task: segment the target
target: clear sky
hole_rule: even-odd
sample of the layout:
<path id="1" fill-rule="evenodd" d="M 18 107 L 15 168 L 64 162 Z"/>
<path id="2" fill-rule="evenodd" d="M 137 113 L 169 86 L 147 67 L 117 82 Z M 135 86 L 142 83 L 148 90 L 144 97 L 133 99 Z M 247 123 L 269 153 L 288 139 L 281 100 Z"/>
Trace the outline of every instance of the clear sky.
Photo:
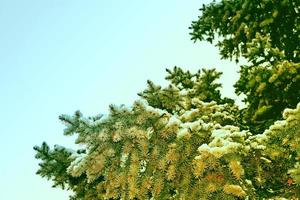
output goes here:
<path id="1" fill-rule="evenodd" d="M 73 139 L 63 136 L 63 127 L 58 120 L 59 114 L 70 114 L 79 109 L 86 115 L 91 115 L 107 112 L 108 105 L 112 103 L 130 105 L 137 97 L 136 93 L 141 91 L 145 88 L 147 79 L 151 79 L 156 83 L 164 83 L 165 68 L 169 68 L 176 65 L 194 71 L 202 67 L 215 67 L 224 73 L 222 80 L 224 87 L 223 94 L 233 97 L 233 83 L 238 79 L 237 72 L 238 68 L 235 63 L 227 61 L 221 61 L 217 50 L 214 46 L 204 42 L 194 44 L 190 39 L 188 28 L 193 20 L 197 19 L 201 5 L 211 1 L 203 0 L 154 0 L 150 1 L 130 0 L 84 0 L 0 0 L 0 111 L 0 132 L 1 136 L 0 145 L 1 158 L 0 171 L 0 200 L 68 200 L 68 193 L 59 189 L 53 189 L 50 182 L 35 175 L 38 163 L 34 158 L 33 146 L 46 141 L 50 144 L 72 145 Z"/>

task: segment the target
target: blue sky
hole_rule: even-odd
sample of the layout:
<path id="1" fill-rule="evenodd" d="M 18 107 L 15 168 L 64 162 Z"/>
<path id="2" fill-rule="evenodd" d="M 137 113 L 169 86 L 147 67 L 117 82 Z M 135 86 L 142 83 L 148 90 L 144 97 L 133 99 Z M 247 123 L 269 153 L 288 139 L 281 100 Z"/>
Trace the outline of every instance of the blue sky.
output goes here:
<path id="1" fill-rule="evenodd" d="M 165 69 L 176 65 L 194 71 L 202 67 L 215 67 L 224 73 L 221 80 L 224 86 L 223 94 L 233 97 L 233 83 L 238 79 L 237 72 L 238 68 L 235 63 L 227 61 L 221 61 L 217 50 L 214 46 L 204 42 L 194 44 L 190 39 L 188 28 L 193 20 L 197 19 L 201 5 L 210 1 L 192 0 L 188 1 L 176 0 L 131 1 L 115 0 L 89 0 L 85 1 L 73 0 L 0 0 L 0 95 L 0 132 L 1 136 L 0 145 L 1 159 L 0 170 L 1 174 L 0 185 L 1 190 L 0 195 L 1 200 L 67 200 L 68 193 L 59 189 L 51 189 L 51 183 L 35 175 L 38 163 L 34 158 L 33 146 L 46 141 L 51 145 L 58 144 L 72 146 L 73 138 L 63 137 L 63 127 L 57 119 L 60 114 L 70 114 L 79 109 L 86 115 L 92 115 L 100 113 L 106 113 L 109 104 L 121 104 L 130 105 L 137 97 L 136 93 L 142 91 L 146 85 L 146 80 L 150 79 L 157 83 L 165 84 L 164 78 Z"/>

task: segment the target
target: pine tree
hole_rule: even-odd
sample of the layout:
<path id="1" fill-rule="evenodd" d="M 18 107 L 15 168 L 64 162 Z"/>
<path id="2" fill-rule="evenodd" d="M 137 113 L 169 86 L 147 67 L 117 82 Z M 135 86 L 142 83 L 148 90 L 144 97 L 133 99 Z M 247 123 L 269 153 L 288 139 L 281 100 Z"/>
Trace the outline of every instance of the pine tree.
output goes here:
<path id="1" fill-rule="evenodd" d="M 72 150 L 57 145 L 52 149 L 45 143 L 35 147 L 36 157 L 41 161 L 38 174 L 54 182 L 54 186 L 73 191 L 74 195 L 69 198 L 73 200 L 120 199 L 292 199 L 300 198 L 300 122 L 300 90 L 299 35 L 299 2 L 295 0 L 276 1 L 272 0 L 257 1 L 243 0 L 224 0 L 203 6 L 201 15 L 198 20 L 192 23 L 192 39 L 212 41 L 219 39 L 218 45 L 224 58 L 243 57 L 249 60 L 249 65 L 241 66 L 240 78 L 235 85 L 237 94 L 245 94 L 246 108 L 240 110 L 233 100 L 221 96 L 219 79 L 222 74 L 214 69 L 202 69 L 195 73 L 176 67 L 167 70 L 166 80 L 170 83 L 165 88 L 149 80 L 147 89 L 139 93 L 140 98 L 131 107 L 110 105 L 109 116 L 84 117 L 78 110 L 73 116 L 61 115 L 60 119 L 66 126 L 64 135 L 76 135 L 76 143 L 83 145 L 84 149 Z"/>
<path id="2" fill-rule="evenodd" d="M 268 127 L 277 120 L 282 119 L 282 113 L 285 107 L 290 107 L 294 108 L 300 100 L 300 39 L 299 35 L 300 29 L 300 0 L 223 0 L 219 2 L 214 1 L 208 5 L 203 5 L 201 10 L 202 14 L 197 21 L 193 22 L 191 27 L 192 31 L 191 35 L 194 41 L 200 40 L 206 40 L 217 45 L 220 49 L 220 54 L 225 58 L 235 58 L 237 61 L 241 57 L 245 58 L 250 64 L 241 66 L 239 81 L 235 84 L 236 93 L 246 95 L 244 101 L 247 106 L 242 112 L 245 123 L 253 133 L 261 133 Z"/>

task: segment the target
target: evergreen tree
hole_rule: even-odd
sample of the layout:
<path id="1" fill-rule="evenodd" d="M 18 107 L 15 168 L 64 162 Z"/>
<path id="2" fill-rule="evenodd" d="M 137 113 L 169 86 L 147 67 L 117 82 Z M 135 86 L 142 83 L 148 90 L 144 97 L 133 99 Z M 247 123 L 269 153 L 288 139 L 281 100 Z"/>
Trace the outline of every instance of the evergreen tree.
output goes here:
<path id="1" fill-rule="evenodd" d="M 211 4 L 203 5 L 201 9 L 202 13 L 198 20 L 193 22 L 191 28 L 193 31 L 191 34 L 193 40 L 205 40 L 212 43 L 216 37 L 219 40 L 217 45 L 223 58 L 231 58 L 235 57 L 237 60 L 240 56 L 244 56 L 250 61 L 257 62 L 258 58 L 268 62 L 272 60 L 273 54 L 281 50 L 286 60 L 293 62 L 300 62 L 300 44 L 299 32 L 300 14 L 300 2 L 297 0 L 226 0 L 216 1 L 214 0 Z M 262 40 L 262 36 L 272 42 L 266 45 L 266 40 Z M 248 55 L 250 50 L 254 50 L 256 55 Z M 263 46 L 253 46 L 260 44 Z"/>
<path id="2" fill-rule="evenodd" d="M 193 22 L 191 27 L 192 31 L 191 35 L 193 40 L 206 40 L 217 45 L 220 49 L 220 54 L 225 58 L 236 58 L 243 57 L 248 60 L 249 64 L 241 67 L 239 80 L 235 85 L 236 93 L 246 95 L 244 101 L 247 106 L 242 112 L 244 116 L 245 123 L 253 133 L 261 133 L 268 127 L 277 120 L 281 118 L 284 108 L 289 107 L 295 107 L 300 100 L 300 39 L 300 0 L 223 0 L 219 2 L 214 1 L 208 5 L 203 5 L 201 10 L 202 14 L 197 21 Z"/>
<path id="3" fill-rule="evenodd" d="M 166 88 L 148 81 L 148 87 L 138 95 L 142 97 L 130 107 L 111 105 L 109 116 L 84 117 L 78 110 L 73 116 L 61 115 L 60 119 L 66 126 L 64 135 L 77 135 L 76 143 L 83 145 L 85 149 L 71 150 L 64 147 L 56 146 L 52 149 L 45 143 L 35 147 L 37 159 L 41 160 L 38 174 L 53 181 L 55 186 L 73 191 L 74 195 L 69 198 L 73 200 L 120 199 L 286 199 L 300 199 L 300 122 L 300 107 L 299 10 L 299 2 L 295 0 L 278 1 L 274 0 L 255 1 L 245 0 L 225 0 L 202 6 L 202 15 L 192 24 L 192 38 L 213 42 L 215 38 L 219 39 L 217 44 L 224 58 L 244 57 L 250 61 L 248 65 L 241 66 L 240 78 L 235 85 L 237 94 L 245 94 L 246 109 L 240 110 L 233 100 L 221 96 L 219 79 L 222 74 L 214 69 L 204 69 L 194 73 L 176 67 L 167 70 L 166 80 L 170 82 Z"/>

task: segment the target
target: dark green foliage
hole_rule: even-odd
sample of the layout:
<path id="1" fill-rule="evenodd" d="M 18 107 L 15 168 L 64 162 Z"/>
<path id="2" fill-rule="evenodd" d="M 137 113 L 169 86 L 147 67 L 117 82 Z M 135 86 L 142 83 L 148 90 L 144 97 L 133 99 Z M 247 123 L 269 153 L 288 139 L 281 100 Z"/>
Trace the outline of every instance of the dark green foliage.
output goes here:
<path id="1" fill-rule="evenodd" d="M 101 177 L 96 181 L 92 183 L 88 183 L 87 180 L 86 175 L 82 175 L 78 177 L 75 177 L 68 173 L 68 169 L 72 163 L 75 159 L 74 155 L 79 155 L 77 154 L 85 153 L 85 150 L 79 150 L 76 152 L 72 150 L 67 149 L 63 147 L 55 145 L 53 150 L 49 147 L 44 141 L 41 146 L 35 146 L 34 149 L 37 152 L 35 157 L 41 161 L 39 164 L 40 168 L 37 172 L 37 174 L 48 179 L 49 180 L 53 181 L 53 187 L 60 187 L 63 189 L 71 190 L 76 194 L 70 197 L 70 200 L 84 200 L 88 196 L 98 196 L 94 187 L 97 183 L 101 181 Z"/>
<path id="2" fill-rule="evenodd" d="M 202 13 L 198 20 L 193 22 L 191 27 L 192 31 L 191 35 L 193 40 L 205 40 L 211 42 L 215 39 L 219 40 L 217 44 L 220 49 L 221 55 L 225 58 L 239 58 L 239 56 L 244 56 L 252 62 L 253 58 L 245 56 L 249 49 L 249 44 L 257 37 L 257 33 L 263 36 L 269 36 L 271 41 L 271 47 L 283 50 L 285 56 L 288 61 L 299 62 L 300 41 L 299 33 L 300 29 L 300 0 L 223 0 L 221 1 L 215 1 L 208 5 L 203 5 L 202 9 L 200 9 Z M 257 52 L 261 57 L 267 60 L 269 59 L 264 56 L 263 52 Z"/>
<path id="3" fill-rule="evenodd" d="M 246 109 L 241 111 L 245 126 L 250 128 L 255 133 L 261 133 L 275 121 L 281 118 L 283 109 L 287 107 L 295 107 L 299 101 L 299 75 L 300 49 L 300 0 L 295 0 L 223 0 L 219 2 L 215 1 L 208 5 L 204 5 L 201 10 L 202 14 L 197 21 L 192 22 L 192 31 L 191 35 L 193 40 L 206 40 L 210 42 L 217 40 L 217 45 L 220 49 L 220 54 L 225 58 L 238 58 L 242 56 L 248 60 L 250 64 L 242 66 L 240 72 L 240 80 L 235 84 L 236 94 L 245 94 Z"/>
<path id="4" fill-rule="evenodd" d="M 167 73 L 166 80 L 170 81 L 171 84 L 167 88 L 162 88 L 158 85 L 155 85 L 152 81 L 148 80 L 148 87 L 149 88 L 138 94 L 148 102 L 150 106 L 157 108 L 163 109 L 171 113 L 178 113 L 181 109 L 185 109 L 190 107 L 192 105 L 186 105 L 186 98 L 193 99 L 191 98 L 196 98 L 204 102 L 209 102 L 214 101 L 219 104 L 223 104 L 228 103 L 232 104 L 235 102 L 229 98 L 221 98 L 220 88 L 223 86 L 219 83 L 216 83 L 222 74 L 222 72 L 217 72 L 216 69 L 202 69 L 195 73 L 192 73 L 188 71 L 185 71 L 180 68 L 175 66 L 172 70 L 166 69 Z"/>
<path id="5" fill-rule="evenodd" d="M 188 71 L 184 71 L 179 67 L 176 66 L 172 69 L 174 70 L 168 69 L 166 69 L 166 70 L 168 74 L 165 79 L 170 81 L 172 84 L 176 86 L 180 89 L 189 89 L 193 88 L 194 84 L 194 81 L 192 80 L 195 76 L 196 79 L 199 78 L 201 72 L 200 70 L 196 73 L 193 74 Z"/>
<path id="6" fill-rule="evenodd" d="M 53 187 L 59 186 L 63 188 L 63 189 L 74 179 L 70 176 L 66 176 L 66 173 L 67 169 L 74 160 L 71 156 L 74 153 L 69 150 L 63 147 L 56 146 L 55 145 L 54 150 L 50 150 L 49 146 L 44 142 L 40 147 L 35 145 L 34 149 L 37 153 L 36 154 L 36 158 L 41 160 L 44 161 L 40 163 L 40 168 L 37 172 L 40 176 L 45 177 L 49 180 L 50 178 L 54 183 Z"/>
<path id="7" fill-rule="evenodd" d="M 252 131 L 255 133 L 261 133 L 275 121 L 282 118 L 282 112 L 286 107 L 294 108 L 300 100 L 300 63 L 296 64 L 285 61 L 272 66 L 241 66 L 241 77 L 235 85 L 237 95 L 238 94 L 246 94 L 244 101 L 248 106 L 243 110 L 244 114 L 244 118 Z"/>
<path id="8" fill-rule="evenodd" d="M 169 113 L 173 113 L 178 112 L 178 107 L 182 107 L 181 103 L 182 99 L 179 93 L 179 92 L 178 88 L 173 87 L 175 86 L 170 85 L 166 88 L 161 89 L 161 86 L 155 85 L 152 81 L 148 80 L 148 88 L 141 93 L 139 93 L 139 96 L 144 97 L 142 98 L 146 99 L 149 104 L 150 105 L 154 107 L 167 110 Z M 172 101 L 169 100 L 172 99 Z"/>

